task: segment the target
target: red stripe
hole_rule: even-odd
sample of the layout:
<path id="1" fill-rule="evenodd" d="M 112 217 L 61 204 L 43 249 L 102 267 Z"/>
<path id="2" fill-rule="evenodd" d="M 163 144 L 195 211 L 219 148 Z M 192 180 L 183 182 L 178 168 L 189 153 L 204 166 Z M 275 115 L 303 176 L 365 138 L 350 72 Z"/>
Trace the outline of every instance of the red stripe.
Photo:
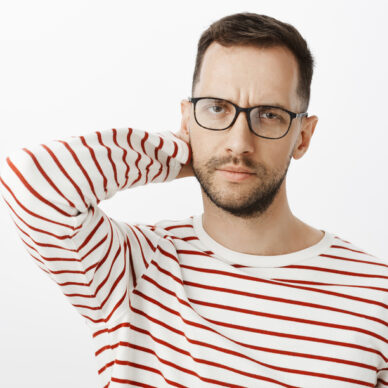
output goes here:
<path id="1" fill-rule="evenodd" d="M 133 132 L 132 128 L 128 128 L 127 138 L 127 142 L 129 146 L 131 143 L 130 139 L 131 135 Z M 124 184 L 124 187 L 127 187 L 129 176 L 128 171 L 129 173 L 131 168 L 127 163 L 125 164 L 129 167 L 128 168 L 126 172 L 126 180 Z M 127 154 L 127 150 L 126 152 L 125 154 Z M 124 154 L 123 156 L 124 159 Z"/>
<path id="2" fill-rule="evenodd" d="M 145 268 L 148 268 L 148 264 L 149 265 L 146 259 L 145 258 L 142 245 L 139 239 L 137 234 L 136 233 L 133 229 L 131 225 L 127 224 L 126 224 L 131 230 L 136 239 L 138 243 L 138 245 L 140 249 L 143 261 Z"/>
<path id="3" fill-rule="evenodd" d="M 77 251 L 79 251 L 83 249 L 92 238 L 103 223 L 104 221 L 104 216 L 101 216 L 98 222 L 95 226 L 86 237 L 82 243 L 77 249 Z"/>
<path id="4" fill-rule="evenodd" d="M 175 158 L 178 152 L 178 146 L 176 141 L 172 140 L 172 141 L 174 145 L 174 151 L 172 155 L 170 156 L 173 158 Z"/>
<path id="5" fill-rule="evenodd" d="M 162 254 L 170 259 L 171 259 L 178 264 L 179 264 L 179 262 L 178 258 L 174 255 L 170 253 L 165 250 L 160 246 L 158 244 L 157 248 Z"/>
<path id="6" fill-rule="evenodd" d="M 87 207 L 88 209 L 88 205 L 80 188 L 79 187 L 67 172 L 60 162 L 56 156 L 48 146 L 44 144 L 42 144 L 42 146 L 50 155 L 57 166 L 60 170 L 71 183 L 78 193 L 86 209 Z"/>
<path id="7" fill-rule="evenodd" d="M 56 238 L 60 240 L 66 239 L 70 239 L 75 235 L 66 235 L 60 236 L 50 232 L 46 231 L 42 229 L 36 228 L 26 222 L 20 217 L 9 203 L 4 198 L 4 200 L 8 206 L 18 219 L 24 224 L 31 230 L 48 235 L 49 235 Z M 23 233 L 30 237 L 30 236 L 27 232 L 23 231 Z"/>
<path id="8" fill-rule="evenodd" d="M 12 191 L 7 184 L 3 181 L 1 177 L 0 176 L 0 181 L 3 185 L 9 192 L 12 196 L 17 204 L 26 212 L 31 215 L 37 218 L 44 220 L 44 221 L 68 228 L 72 230 L 76 230 L 73 226 L 66 224 L 64 224 L 42 216 L 38 214 L 33 212 L 27 208 L 20 202 Z M 5 196 L 2 196 L 4 200 L 5 200 Z"/>
<path id="9" fill-rule="evenodd" d="M 174 142 L 173 141 L 174 147 L 174 151 L 172 155 L 167 157 L 166 162 L 166 166 L 167 166 L 166 170 L 166 174 L 165 181 L 168 179 L 170 171 L 170 162 L 171 158 L 175 158 L 175 155 L 176 157 L 178 151 L 178 147 L 176 143 Z"/>
<path id="10" fill-rule="evenodd" d="M 127 346 L 134 349 L 146 352 L 152 354 L 162 363 L 180 371 L 196 377 L 203 381 L 214 384 L 223 385 L 221 386 L 240 388 L 244 388 L 243 386 L 227 383 L 222 381 L 204 377 L 193 371 L 187 368 L 178 365 L 170 361 L 160 357 L 154 350 L 138 345 L 127 342 L 121 341 L 120 344 Z M 115 363 L 123 365 L 128 365 L 133 366 L 133 364 L 140 368 L 152 371 L 151 369 L 162 376 L 166 382 L 172 385 L 179 387 L 186 387 L 178 383 L 173 382 L 165 378 L 159 369 L 152 368 L 141 364 L 136 364 L 129 361 L 117 360 L 116 358 Z"/>
<path id="11" fill-rule="evenodd" d="M 143 231 L 143 230 L 136 224 L 131 225 L 135 228 L 142 234 L 148 245 L 151 249 L 154 253 L 156 249 L 156 246 L 153 245 L 151 241 L 146 235 Z M 126 224 L 126 225 L 130 226 L 127 224 Z"/>
<path id="12" fill-rule="evenodd" d="M 145 167 L 144 171 L 146 176 L 145 179 L 144 185 L 148 183 L 148 176 L 150 168 L 154 162 L 153 160 L 147 153 L 145 146 L 146 139 L 147 139 L 149 135 L 147 131 L 147 136 L 144 137 L 141 142 L 141 145 L 143 153 L 148 156 L 150 160 L 149 164 Z"/>
<path id="13" fill-rule="evenodd" d="M 110 255 L 110 254 L 113 244 L 115 234 L 113 231 L 112 223 L 111 222 L 109 218 L 109 216 L 107 219 L 109 223 L 110 229 L 110 242 L 107 250 L 105 254 L 101 260 L 97 263 L 96 271 L 102 266 Z M 119 247 L 119 251 L 121 248 L 122 247 Z"/>
<path id="14" fill-rule="evenodd" d="M 138 164 L 142 157 L 140 153 L 132 146 L 130 142 L 129 141 L 128 143 L 129 147 L 135 152 L 139 155 L 138 156 L 134 164 L 136 169 L 137 169 L 138 175 L 137 179 L 130 184 L 130 187 L 133 186 L 141 179 L 142 175 L 142 171 L 139 167 Z M 148 132 L 145 132 L 145 138 L 148 138 Z M 130 127 L 130 131 L 132 134 L 132 130 Z M 127 139 L 129 140 L 129 136 Z"/>
<path id="15" fill-rule="evenodd" d="M 363 254 L 374 257 L 376 257 L 369 253 L 367 253 L 364 251 L 354 249 L 340 245 L 331 245 L 331 248 L 341 249 L 348 250 L 354 252 Z"/>
<path id="16" fill-rule="evenodd" d="M 80 258 L 80 261 L 82 261 L 94 251 L 99 247 L 107 240 L 108 236 L 107 233 L 99 242 L 88 251 L 85 255 Z"/>
<path id="17" fill-rule="evenodd" d="M 317 267 L 315 266 L 290 265 L 286 267 L 289 268 L 304 269 L 314 271 L 319 271 L 329 273 L 334 273 L 349 276 L 361 277 L 372 278 L 388 279 L 388 276 L 386 276 L 375 274 L 367 274 L 358 272 L 354 272 L 338 270 L 334 269 Z"/>
<path id="18" fill-rule="evenodd" d="M 27 181 L 24 177 L 16 167 L 11 161 L 9 157 L 7 157 L 6 161 L 15 174 L 16 175 L 17 175 L 19 179 L 30 193 L 40 200 L 40 201 L 44 203 L 55 210 L 59 213 L 67 217 L 71 217 L 72 215 L 71 214 L 64 211 L 45 199 L 45 198 L 38 193 Z"/>
<path id="19" fill-rule="evenodd" d="M 127 290 L 125 290 L 124 294 L 116 304 L 109 315 L 105 318 L 101 318 L 96 320 L 86 315 L 82 314 L 81 315 L 93 323 L 97 324 L 98 323 L 107 323 L 116 310 L 122 305 L 124 301 L 127 294 Z"/>
<path id="20" fill-rule="evenodd" d="M 110 289 L 108 294 L 101 304 L 101 308 L 103 307 L 108 300 L 111 295 L 116 288 L 119 283 L 124 277 L 126 273 L 126 264 L 124 259 L 124 266 L 121 272 L 117 277 L 113 283 L 109 282 Z M 113 261 L 111 264 L 110 269 L 107 275 L 104 280 L 100 283 L 96 289 L 95 295 L 97 296 L 97 295 L 99 291 L 106 283 L 112 271 L 113 266 L 115 263 L 118 256 L 119 258 L 119 254 L 121 251 L 121 247 L 120 247 L 117 252 L 116 256 L 115 256 Z M 127 285 L 124 282 L 125 290 Z"/>
<path id="21" fill-rule="evenodd" d="M 40 268 L 46 272 L 46 273 L 50 273 L 50 272 L 44 269 L 45 264 L 40 260 L 34 256 L 29 252 L 27 251 L 28 254 L 38 262 L 42 265 L 39 265 L 38 263 L 39 268 Z"/>
<path id="22" fill-rule="evenodd" d="M 283 278 L 272 278 L 270 279 L 282 282 L 290 282 L 304 284 L 316 285 L 331 286 L 339 286 L 343 287 L 346 285 L 338 283 L 333 283 L 317 282 L 300 280 Z M 362 288 L 370 290 L 376 290 L 386 292 L 388 292 L 388 289 L 386 288 L 369 286 L 369 285 L 364 286 L 360 285 L 351 285 L 347 284 L 346 287 L 358 288 Z"/>
<path id="23" fill-rule="evenodd" d="M 167 270 L 159 266 L 159 265 L 156 261 L 152 260 L 151 262 L 159 271 L 159 272 L 163 273 L 171 278 L 177 283 L 180 285 L 183 285 L 183 281 L 179 278 L 171 273 Z"/>
<path id="24" fill-rule="evenodd" d="M 387 264 L 371 261 L 362 260 L 351 258 L 350 258 L 339 256 L 324 254 L 320 254 L 320 256 L 329 258 L 334 259 L 338 259 L 342 261 L 346 261 L 353 262 L 361 263 L 369 265 L 375 265 L 384 267 L 388 268 L 388 266 Z M 364 252 L 355 251 L 355 252 L 364 253 Z"/>
<path id="25" fill-rule="evenodd" d="M 158 388 L 147 384 L 132 380 L 115 378 L 116 377 L 112 377 L 111 380 L 111 382 L 126 384 L 129 384 L 147 388 Z M 104 387 L 105 388 L 106 388 L 110 385 L 109 384 Z"/>
<path id="26" fill-rule="evenodd" d="M 159 375 L 169 384 L 173 386 L 183 388 L 187 388 L 186 386 L 182 385 L 171 380 L 166 378 L 165 377 L 161 371 L 155 368 L 150 367 L 142 364 L 136 363 L 129 361 L 117 360 L 117 358 L 114 362 L 115 364 L 131 366 L 131 367 L 149 371 Z M 112 377 L 111 381 L 124 382 L 127 380 L 120 379 L 113 377 Z"/>
<path id="27" fill-rule="evenodd" d="M 183 224 L 179 225 L 175 225 L 164 227 L 165 230 L 170 230 L 180 228 L 191 228 L 192 230 L 193 226 L 190 224 Z"/>
<path id="28" fill-rule="evenodd" d="M 155 148 L 154 155 L 154 159 L 159 162 L 160 166 L 158 171 L 156 175 L 151 179 L 151 183 L 152 182 L 163 172 L 163 165 L 161 161 L 159 160 L 158 156 L 159 150 L 161 150 L 163 146 L 164 142 L 163 137 L 162 139 L 159 135 L 159 144 L 157 148 Z"/>
<path id="29" fill-rule="evenodd" d="M 106 194 L 107 190 L 106 188 L 107 184 L 107 179 L 101 167 L 96 158 L 94 150 L 87 144 L 85 139 L 84 136 L 81 136 L 79 137 L 83 145 L 88 149 L 91 156 L 93 160 L 96 167 L 103 179 L 104 191 Z M 98 137 L 98 131 L 94 132 L 97 136 Z"/>
<path id="30" fill-rule="evenodd" d="M 61 140 L 56 140 L 59 142 L 63 144 L 70 153 L 72 156 L 74 160 L 84 175 L 89 184 L 89 186 L 97 202 L 97 205 L 100 201 L 100 200 L 95 192 L 94 185 L 87 172 L 80 161 L 78 157 L 69 144 L 65 141 Z M 79 138 L 82 139 L 82 136 Z"/>
<path id="31" fill-rule="evenodd" d="M 99 291 L 104 285 L 109 277 L 111 273 L 112 269 L 121 250 L 121 247 L 119 247 L 115 256 L 110 266 L 109 272 L 108 273 L 104 279 L 96 288 L 94 294 L 90 295 L 80 294 L 64 294 L 69 297 L 73 297 L 78 296 L 76 297 L 92 298 L 96 298 Z M 116 286 L 119 280 L 121 280 L 124 275 L 125 271 L 125 266 L 121 274 L 119 274 L 115 281 L 112 285 L 110 291 L 108 295 L 104 301 L 100 306 L 101 307 L 93 307 L 82 305 L 77 306 L 77 307 L 88 308 L 86 309 L 96 310 L 101 309 L 104 305 Z M 88 286 L 91 286 L 95 278 L 95 275 L 92 280 L 89 282 Z"/>
<path id="32" fill-rule="evenodd" d="M 14 222 L 15 225 L 20 231 L 22 233 L 32 240 L 35 245 L 43 247 L 47 247 L 52 248 L 64 250 L 71 252 L 77 252 L 77 250 L 53 244 L 41 243 L 35 240 L 30 236 Z"/>
<path id="33" fill-rule="evenodd" d="M 192 152 L 191 145 L 187 142 L 176 135 L 175 133 L 171 132 L 175 137 L 181 140 L 187 145 L 188 151 L 188 156 L 187 160 L 184 164 L 186 165 L 187 164 L 191 161 L 192 156 Z"/>
<path id="34" fill-rule="evenodd" d="M 177 249 L 176 251 L 178 255 L 184 254 L 198 256 L 202 256 L 209 257 L 209 254 L 208 254 L 203 251 L 187 250 Z"/>
<path id="35" fill-rule="evenodd" d="M 49 258 L 44 256 L 33 246 L 28 243 L 22 238 L 21 238 L 24 244 L 28 247 L 36 252 L 43 260 L 48 261 L 63 261 L 70 262 L 79 261 L 79 259 L 75 258 Z M 42 263 L 43 265 L 43 262 Z"/>
<path id="36" fill-rule="evenodd" d="M 117 173 L 116 166 L 111 156 L 112 153 L 111 148 L 104 144 L 102 140 L 101 132 L 97 131 L 96 131 L 98 139 L 100 144 L 107 149 L 107 152 L 108 158 L 111 164 L 113 171 L 117 189 L 118 189 L 120 185 L 119 184 L 117 178 Z M 107 192 L 106 184 L 104 182 L 104 191 Z M 104 178 L 106 181 L 106 178 L 104 174 Z"/>
<path id="37" fill-rule="evenodd" d="M 113 133 L 113 140 L 115 144 L 115 145 L 123 151 L 122 160 L 126 167 L 126 169 L 125 176 L 126 180 L 123 186 L 120 186 L 117 188 L 121 189 L 124 187 L 128 178 L 128 173 L 130 169 L 128 164 L 126 161 L 127 150 L 120 146 L 117 141 L 117 131 L 116 129 L 112 129 Z"/>
<path id="38" fill-rule="evenodd" d="M 135 268 L 133 261 L 133 259 L 132 250 L 131 245 L 127 235 L 125 239 L 126 243 L 127 241 L 128 249 L 129 258 L 131 274 L 132 275 L 133 287 L 134 289 L 137 285 L 137 278 Z"/>
<path id="39" fill-rule="evenodd" d="M 42 175 L 54 190 L 67 202 L 70 207 L 76 208 L 76 207 L 73 202 L 72 202 L 66 197 L 63 194 L 50 178 L 45 172 L 43 168 L 41 166 L 34 154 L 26 148 L 22 149 L 29 154 L 33 161 L 35 165 Z"/>

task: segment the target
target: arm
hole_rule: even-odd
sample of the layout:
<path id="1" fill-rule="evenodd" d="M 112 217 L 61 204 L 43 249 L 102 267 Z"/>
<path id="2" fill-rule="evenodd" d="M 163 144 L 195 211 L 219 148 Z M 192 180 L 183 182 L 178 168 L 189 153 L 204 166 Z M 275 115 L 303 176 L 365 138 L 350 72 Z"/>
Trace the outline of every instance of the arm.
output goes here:
<path id="1" fill-rule="evenodd" d="M 191 153 L 189 145 L 169 131 L 155 133 L 129 128 L 121 128 L 101 131 L 21 149 L 8 156 L 1 170 L 0 183 L 0 192 L 8 207 L 18 233 L 27 250 L 38 266 L 59 285 L 63 293 L 90 325 L 102 324 L 114 320 L 129 308 L 129 293 L 136 285 L 136 280 L 147 267 L 156 249 L 158 237 L 142 225 L 131 225 L 111 219 L 98 206 L 99 202 L 112 197 L 118 191 L 150 183 L 168 182 L 176 178 L 183 165 L 190 163 Z"/>

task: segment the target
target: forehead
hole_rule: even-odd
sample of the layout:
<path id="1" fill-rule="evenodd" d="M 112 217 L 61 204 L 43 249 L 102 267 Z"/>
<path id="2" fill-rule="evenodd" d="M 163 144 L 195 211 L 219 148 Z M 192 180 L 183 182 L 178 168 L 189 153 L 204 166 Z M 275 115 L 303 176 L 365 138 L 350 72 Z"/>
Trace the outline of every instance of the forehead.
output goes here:
<path id="1" fill-rule="evenodd" d="M 203 60 L 196 89 L 196 96 L 214 96 L 223 98 L 245 105 L 257 105 L 265 103 L 279 103 L 294 109 L 298 103 L 296 92 L 298 77 L 298 64 L 293 54 L 287 48 L 280 46 L 265 48 L 260 48 L 252 46 L 237 46 L 225 47 L 214 41 L 206 50 Z"/>

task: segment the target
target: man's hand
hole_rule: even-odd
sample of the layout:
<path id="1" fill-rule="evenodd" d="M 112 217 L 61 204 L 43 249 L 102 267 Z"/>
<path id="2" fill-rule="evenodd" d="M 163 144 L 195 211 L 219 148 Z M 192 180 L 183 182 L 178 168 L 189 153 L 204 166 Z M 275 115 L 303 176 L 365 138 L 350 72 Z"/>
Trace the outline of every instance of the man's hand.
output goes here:
<path id="1" fill-rule="evenodd" d="M 185 177 L 194 176 L 194 173 L 192 167 L 192 158 L 190 158 L 190 160 L 187 165 L 183 165 L 179 173 L 175 179 L 177 179 Z M 186 142 L 190 148 L 190 140 L 187 134 L 181 129 L 177 132 L 173 134 L 180 139 Z"/>
<path id="2" fill-rule="evenodd" d="M 177 179 L 185 177 L 194 176 L 194 173 L 192 168 L 192 164 L 191 159 L 190 161 L 187 165 L 183 165 L 180 171 L 175 179 Z"/>

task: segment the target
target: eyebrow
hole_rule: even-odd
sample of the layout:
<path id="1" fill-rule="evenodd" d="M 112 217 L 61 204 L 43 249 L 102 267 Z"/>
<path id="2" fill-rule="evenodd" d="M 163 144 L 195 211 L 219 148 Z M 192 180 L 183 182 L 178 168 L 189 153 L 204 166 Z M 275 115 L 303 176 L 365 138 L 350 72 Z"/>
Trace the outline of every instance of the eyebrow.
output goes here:
<path id="1" fill-rule="evenodd" d="M 281 104 L 277 103 L 268 103 L 264 104 L 260 104 L 260 105 L 269 106 L 278 107 L 286 110 L 290 110 L 290 109 Z M 257 106 L 259 105 L 255 105 L 253 106 Z"/>
<path id="2" fill-rule="evenodd" d="M 277 103 L 262 103 L 260 104 L 253 105 L 250 107 L 263 106 L 269 106 L 278 107 L 286 110 L 289 111 L 290 109 L 281 104 Z M 218 100 L 224 100 L 232 103 L 234 102 L 227 99 L 219 97 L 209 96 L 205 96 L 203 97 L 212 98 Z M 238 105 L 237 103 L 236 105 Z"/>

